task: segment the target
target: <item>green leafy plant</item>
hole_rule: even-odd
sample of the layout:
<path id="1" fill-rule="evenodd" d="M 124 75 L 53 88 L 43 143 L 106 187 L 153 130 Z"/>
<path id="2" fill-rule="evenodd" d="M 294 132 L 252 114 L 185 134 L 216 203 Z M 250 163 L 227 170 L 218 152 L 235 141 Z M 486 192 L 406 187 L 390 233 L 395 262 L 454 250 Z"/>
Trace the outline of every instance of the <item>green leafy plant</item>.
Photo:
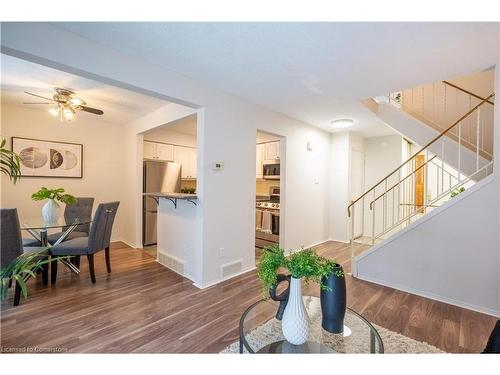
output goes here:
<path id="1" fill-rule="evenodd" d="M 0 166 L 1 172 L 7 175 L 11 181 L 15 184 L 21 176 L 20 162 L 20 158 L 17 154 L 10 150 L 6 148 L 6 139 L 2 137 L 0 141 Z"/>
<path id="2" fill-rule="evenodd" d="M 54 189 L 47 189 L 46 187 L 42 187 L 42 188 L 31 196 L 33 200 L 38 201 L 48 199 L 54 199 L 59 201 L 68 205 L 72 205 L 77 203 L 77 199 L 73 196 L 69 194 L 64 194 L 66 190 L 62 188 Z"/>
<path id="3" fill-rule="evenodd" d="M 277 275 L 280 270 L 285 269 L 295 278 L 303 278 L 307 283 L 311 281 L 317 282 L 322 289 L 326 288 L 321 282 L 321 278 L 330 274 L 337 264 L 327 258 L 317 255 L 314 249 L 310 248 L 294 252 L 290 256 L 285 256 L 284 251 L 277 245 L 266 248 L 257 265 L 258 275 L 263 287 L 267 290 L 277 284 Z M 344 277 L 343 271 L 336 271 L 335 274 L 338 277 Z"/>
<path id="4" fill-rule="evenodd" d="M 450 197 L 451 198 L 453 198 L 466 190 L 465 189 L 464 187 L 460 187 L 460 188 L 455 190 L 451 192 Z"/>
<path id="5" fill-rule="evenodd" d="M 8 294 L 9 285 L 14 281 L 18 283 L 21 289 L 21 292 L 26 300 L 28 293 L 26 282 L 29 277 L 35 277 L 35 272 L 45 264 L 49 262 L 46 250 L 39 250 L 41 251 L 23 254 L 15 259 L 0 271 L 0 296 L 2 300 L 6 299 Z"/>

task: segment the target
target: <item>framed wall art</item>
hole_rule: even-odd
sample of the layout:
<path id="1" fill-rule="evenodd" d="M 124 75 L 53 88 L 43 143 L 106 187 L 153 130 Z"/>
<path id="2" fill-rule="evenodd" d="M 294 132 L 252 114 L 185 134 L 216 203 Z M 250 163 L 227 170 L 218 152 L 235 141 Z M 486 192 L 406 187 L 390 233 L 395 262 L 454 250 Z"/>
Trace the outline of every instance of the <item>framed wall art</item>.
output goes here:
<path id="1" fill-rule="evenodd" d="M 22 177 L 44 177 L 67 178 L 83 178 L 83 144 L 33 139 L 17 137 L 12 137 L 12 150 L 20 156 L 21 162 L 21 173 Z"/>

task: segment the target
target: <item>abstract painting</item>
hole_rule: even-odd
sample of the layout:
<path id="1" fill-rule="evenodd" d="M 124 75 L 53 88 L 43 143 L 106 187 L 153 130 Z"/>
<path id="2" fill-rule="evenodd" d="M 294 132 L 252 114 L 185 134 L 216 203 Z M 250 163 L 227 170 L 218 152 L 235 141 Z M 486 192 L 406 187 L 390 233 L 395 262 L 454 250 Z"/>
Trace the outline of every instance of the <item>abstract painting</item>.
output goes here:
<path id="1" fill-rule="evenodd" d="M 24 177 L 48 177 L 71 178 L 83 178 L 83 145 L 81 144 L 41 140 L 16 137 L 12 137 L 12 150 L 20 156 L 21 162 L 21 175 Z"/>

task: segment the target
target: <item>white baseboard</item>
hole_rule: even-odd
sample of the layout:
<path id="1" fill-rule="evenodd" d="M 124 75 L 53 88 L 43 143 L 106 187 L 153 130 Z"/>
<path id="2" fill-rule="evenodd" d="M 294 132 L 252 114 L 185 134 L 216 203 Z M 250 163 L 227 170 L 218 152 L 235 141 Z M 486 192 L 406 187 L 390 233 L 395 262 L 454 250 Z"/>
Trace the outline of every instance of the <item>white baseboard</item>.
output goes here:
<path id="1" fill-rule="evenodd" d="M 453 305 L 478 312 L 490 315 L 497 317 L 500 317 L 500 311 L 481 306 L 471 304 L 432 293 L 416 289 L 403 285 L 373 278 L 360 276 L 358 275 L 356 278 L 395 289 L 405 292 L 423 297 L 434 300 Z"/>
<path id="2" fill-rule="evenodd" d="M 131 243 L 126 240 L 119 238 L 112 238 L 110 242 L 122 242 L 126 244 L 128 246 L 132 248 L 141 248 L 141 246 L 139 246 L 139 247 Z"/>
<path id="3" fill-rule="evenodd" d="M 349 240 L 341 239 L 330 238 L 328 241 L 333 241 L 343 243 L 349 244 L 350 242 Z"/>
<path id="4" fill-rule="evenodd" d="M 243 274 L 247 273 L 256 269 L 256 268 L 257 267 L 253 266 L 239 272 L 224 279 L 222 279 L 214 280 L 207 283 L 202 284 L 194 282 L 193 285 L 200 289 L 205 289 L 213 286 L 226 281 L 234 278 Z"/>

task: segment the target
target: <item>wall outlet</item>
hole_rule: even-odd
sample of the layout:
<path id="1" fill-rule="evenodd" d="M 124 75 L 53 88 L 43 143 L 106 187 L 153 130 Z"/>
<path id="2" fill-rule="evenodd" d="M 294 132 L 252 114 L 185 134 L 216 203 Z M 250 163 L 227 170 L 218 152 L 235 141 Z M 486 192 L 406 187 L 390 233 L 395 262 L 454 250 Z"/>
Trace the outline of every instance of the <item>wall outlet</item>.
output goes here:
<path id="1" fill-rule="evenodd" d="M 313 183 L 315 184 L 319 184 L 319 178 L 317 177 L 313 179 Z"/>
<path id="2" fill-rule="evenodd" d="M 224 258 L 225 254 L 225 250 L 222 246 L 220 249 L 219 247 L 219 257 L 220 259 Z"/>

